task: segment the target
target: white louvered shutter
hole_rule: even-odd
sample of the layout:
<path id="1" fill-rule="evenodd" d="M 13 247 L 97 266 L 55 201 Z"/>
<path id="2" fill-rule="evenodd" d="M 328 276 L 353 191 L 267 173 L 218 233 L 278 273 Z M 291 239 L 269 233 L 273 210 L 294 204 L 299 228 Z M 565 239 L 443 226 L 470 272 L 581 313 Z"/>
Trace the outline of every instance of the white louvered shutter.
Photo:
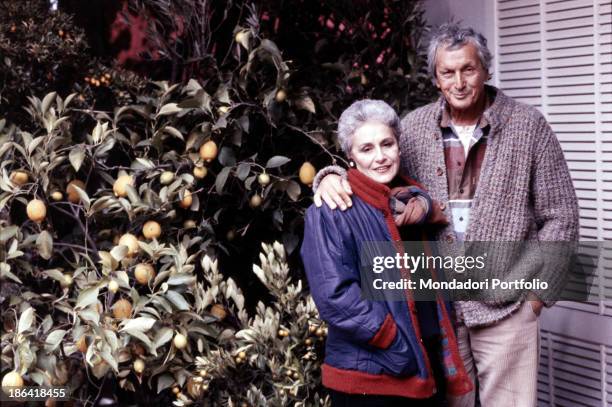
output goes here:
<path id="1" fill-rule="evenodd" d="M 536 106 L 546 117 L 561 143 L 579 199 L 581 240 L 608 241 L 603 245 L 610 248 L 612 239 L 612 0 L 497 0 L 495 14 L 496 43 L 495 64 L 497 86 L 516 99 Z M 564 302 L 545 312 L 542 321 L 542 342 L 538 393 L 540 406 L 612 406 L 612 289 L 612 250 L 597 251 L 594 247 L 592 255 L 597 264 L 594 290 L 600 301 L 589 303 Z"/>

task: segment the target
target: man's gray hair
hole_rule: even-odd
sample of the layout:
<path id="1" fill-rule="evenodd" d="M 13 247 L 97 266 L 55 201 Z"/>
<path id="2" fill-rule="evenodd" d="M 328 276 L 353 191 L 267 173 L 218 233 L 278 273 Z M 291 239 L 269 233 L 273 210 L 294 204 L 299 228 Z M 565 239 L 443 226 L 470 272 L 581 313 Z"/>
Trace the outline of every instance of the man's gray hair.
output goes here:
<path id="1" fill-rule="evenodd" d="M 435 84 L 436 78 L 436 55 L 438 50 L 442 47 L 452 50 L 458 49 L 471 42 L 476 48 L 482 66 L 489 75 L 492 58 L 492 55 L 487 46 L 487 41 L 485 37 L 470 27 L 465 28 L 454 22 L 450 22 L 442 25 L 435 31 L 430 41 L 428 48 L 428 70 Z"/>
<path id="2" fill-rule="evenodd" d="M 382 124 L 390 127 L 394 135 L 398 140 L 401 130 L 399 117 L 393 108 L 385 102 L 381 100 L 364 99 L 353 103 L 341 114 L 338 124 L 338 141 L 344 153 L 348 155 L 352 147 L 352 137 L 357 130 L 363 125 L 368 122 L 373 122 Z"/>

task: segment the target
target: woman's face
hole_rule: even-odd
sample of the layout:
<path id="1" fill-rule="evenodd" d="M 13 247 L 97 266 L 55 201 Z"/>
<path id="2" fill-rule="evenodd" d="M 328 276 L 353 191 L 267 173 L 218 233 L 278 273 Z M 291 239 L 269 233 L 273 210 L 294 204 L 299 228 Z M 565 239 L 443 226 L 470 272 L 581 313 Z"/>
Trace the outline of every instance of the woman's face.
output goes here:
<path id="1" fill-rule="evenodd" d="M 399 149 L 397 141 L 391 128 L 383 124 L 374 122 L 365 122 L 352 136 L 352 146 L 349 156 L 355 163 L 358 170 L 373 180 L 380 183 L 385 184 L 389 183 L 396 175 L 399 169 Z"/>

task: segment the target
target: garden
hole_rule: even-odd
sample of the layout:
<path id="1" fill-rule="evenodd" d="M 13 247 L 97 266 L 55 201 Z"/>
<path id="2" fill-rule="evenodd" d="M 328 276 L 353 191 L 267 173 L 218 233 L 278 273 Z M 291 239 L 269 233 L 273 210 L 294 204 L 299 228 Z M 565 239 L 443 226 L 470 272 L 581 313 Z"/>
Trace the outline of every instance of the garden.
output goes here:
<path id="1" fill-rule="evenodd" d="M 1 374 L 3 388 L 66 387 L 70 396 L 65 401 L 45 400 L 44 405 L 325 406 L 330 404 L 319 378 L 327 330 L 309 294 L 299 255 L 306 207 L 312 204 L 312 183 L 316 171 L 330 164 L 346 165 L 334 137 L 339 114 L 353 101 L 364 98 L 384 99 L 401 115 L 432 100 L 436 93 L 428 77 L 423 49 L 427 31 L 420 0 L 303 1 L 113 0 L 82 2 L 76 0 L 0 2 L 0 232 Z"/>

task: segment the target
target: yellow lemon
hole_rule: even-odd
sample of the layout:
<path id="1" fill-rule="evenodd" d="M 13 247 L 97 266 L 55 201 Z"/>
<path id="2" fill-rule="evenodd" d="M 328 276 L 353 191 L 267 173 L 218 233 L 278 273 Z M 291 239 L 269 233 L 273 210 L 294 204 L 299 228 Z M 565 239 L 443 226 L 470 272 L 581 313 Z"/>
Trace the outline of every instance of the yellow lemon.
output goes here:
<path id="1" fill-rule="evenodd" d="M 112 306 L 112 311 L 114 318 L 118 319 L 122 319 L 129 318 L 132 312 L 132 304 L 126 299 L 120 299 Z"/>
<path id="2" fill-rule="evenodd" d="M 72 180 L 68 185 L 66 189 L 67 197 L 68 201 L 72 203 L 78 204 L 80 201 L 80 197 L 77 191 L 74 187 L 76 186 L 82 189 L 83 190 L 85 190 L 85 185 L 83 181 L 77 180 Z"/>
<path id="3" fill-rule="evenodd" d="M 184 349 L 187 345 L 187 340 L 186 336 L 179 333 L 177 333 L 174 338 L 173 341 L 174 346 L 178 349 Z"/>
<path id="4" fill-rule="evenodd" d="M 27 205 L 26 210 L 28 218 L 33 221 L 37 223 L 41 222 L 45 219 L 46 215 L 46 207 L 43 201 L 38 199 L 35 199 L 30 201 Z"/>
<path id="5" fill-rule="evenodd" d="M 134 178 L 130 175 L 122 175 L 117 179 L 113 185 L 113 189 L 115 196 L 120 197 L 127 197 L 127 185 L 134 186 Z"/>
<path id="6" fill-rule="evenodd" d="M 227 312 L 224 306 L 220 304 L 215 304 L 210 308 L 210 313 L 215 317 L 221 321 L 225 319 L 227 315 Z"/>
<path id="7" fill-rule="evenodd" d="M 169 171 L 164 171 L 160 176 L 160 183 L 164 185 L 168 185 L 169 184 L 173 181 L 175 177 L 173 172 Z"/>
<path id="8" fill-rule="evenodd" d="M 116 293 L 119 289 L 119 285 L 117 281 L 113 280 L 111 280 L 108 284 L 108 290 L 113 293 Z"/>
<path id="9" fill-rule="evenodd" d="M 148 221 L 143 225 L 142 232 L 145 238 L 148 239 L 158 238 L 161 234 L 161 227 L 159 223 L 155 221 L 151 220 L 152 221 Z"/>
<path id="10" fill-rule="evenodd" d="M 303 163 L 299 170 L 299 178 L 302 183 L 309 186 L 312 185 L 316 172 L 315 168 L 309 161 Z"/>
<path id="11" fill-rule="evenodd" d="M 60 285 L 62 288 L 66 288 L 71 286 L 73 282 L 73 279 L 71 275 L 69 274 L 64 274 L 62 281 L 60 281 Z"/>
<path id="12" fill-rule="evenodd" d="M 78 340 L 76 343 L 76 346 L 79 351 L 83 353 L 86 353 L 89 345 L 87 335 L 82 335 Z"/>
<path id="13" fill-rule="evenodd" d="M 262 202 L 262 197 L 258 194 L 256 194 L 252 196 L 249 202 L 249 203 L 252 208 L 256 208 L 260 206 Z"/>
<path id="14" fill-rule="evenodd" d="M 217 155 L 218 151 L 218 148 L 215 142 L 211 140 L 209 140 L 200 147 L 199 154 L 202 159 L 207 162 L 209 162 L 215 159 Z"/>
<path id="15" fill-rule="evenodd" d="M 275 100 L 279 103 L 281 103 L 285 101 L 287 96 L 286 91 L 282 89 L 281 89 L 276 93 L 275 98 Z"/>
<path id="16" fill-rule="evenodd" d="M 144 285 L 148 284 L 151 279 L 155 277 L 155 270 L 151 264 L 141 263 L 135 266 L 134 273 L 135 279 L 139 284 Z"/>
<path id="17" fill-rule="evenodd" d="M 185 190 L 182 200 L 179 203 L 179 204 L 182 208 L 187 209 L 191 206 L 193 199 L 189 190 Z"/>
<path id="18" fill-rule="evenodd" d="M 202 179 L 206 177 L 207 173 L 207 168 L 203 166 L 195 166 L 193 170 L 193 175 L 197 178 Z"/>
<path id="19" fill-rule="evenodd" d="M 270 176 L 266 173 L 262 173 L 258 175 L 258 178 L 257 178 L 260 185 L 265 187 L 266 186 L 270 183 Z"/>
<path id="20" fill-rule="evenodd" d="M 18 186 L 22 186 L 23 185 L 29 181 L 29 177 L 27 173 L 23 171 L 12 171 L 9 177 L 12 182 Z"/>
<path id="21" fill-rule="evenodd" d="M 133 366 L 134 371 L 138 374 L 140 374 L 144 372 L 145 368 L 145 363 L 142 359 L 138 359 L 134 361 Z"/>
<path id="22" fill-rule="evenodd" d="M 243 31 L 239 31 L 239 32 L 235 34 L 235 41 L 238 43 L 242 43 L 246 38 L 247 34 Z"/>
<path id="23" fill-rule="evenodd" d="M 197 226 L 195 221 L 190 219 L 184 221 L 183 226 L 185 229 L 189 229 L 194 228 Z"/>
<path id="24" fill-rule="evenodd" d="M 123 245 L 128 247 L 128 251 L 127 256 L 132 257 L 138 254 L 140 250 L 138 243 L 138 239 L 133 234 L 127 233 L 123 235 L 119 240 L 118 245 Z"/>
<path id="25" fill-rule="evenodd" d="M 24 386 L 24 381 L 21 375 L 15 371 L 11 371 L 4 376 L 2 380 L 2 389 L 7 393 L 12 388 L 20 388 Z"/>

